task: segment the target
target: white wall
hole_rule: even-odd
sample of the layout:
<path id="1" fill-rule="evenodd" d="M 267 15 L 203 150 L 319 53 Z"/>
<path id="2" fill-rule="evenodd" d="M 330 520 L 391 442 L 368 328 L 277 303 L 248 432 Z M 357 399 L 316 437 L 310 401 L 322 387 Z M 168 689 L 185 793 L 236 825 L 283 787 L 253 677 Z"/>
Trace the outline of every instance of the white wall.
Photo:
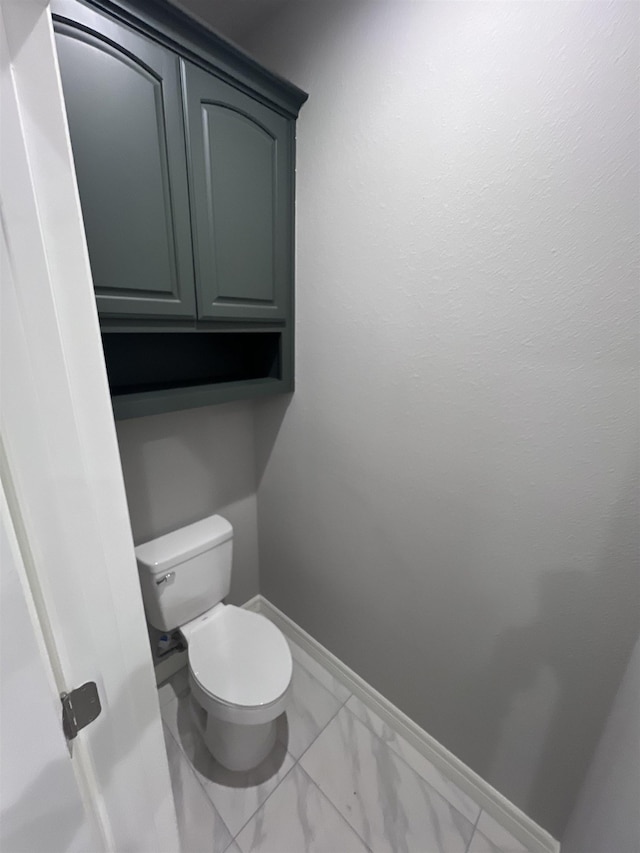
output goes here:
<path id="1" fill-rule="evenodd" d="M 234 527 L 234 560 L 230 601 L 239 605 L 258 593 L 257 521 L 253 415 L 250 403 L 234 403 L 117 422 L 118 438 L 134 540 L 138 544 L 214 513 L 221 513 Z"/>
<path id="2" fill-rule="evenodd" d="M 294 2 L 245 43 L 255 56 L 311 93 L 298 125 L 297 242 L 297 390 L 291 401 L 265 403 L 257 417 L 261 591 L 544 827 L 560 837 L 638 629 L 637 523 L 638 353 L 638 6 L 634 3 L 546 3 L 316 2 Z"/>
<path id="3" fill-rule="evenodd" d="M 640 822 L 638 818 L 638 805 L 640 801 L 640 639 L 635 646 L 586 778 L 562 841 L 562 853 L 636 853 L 640 848 Z"/>

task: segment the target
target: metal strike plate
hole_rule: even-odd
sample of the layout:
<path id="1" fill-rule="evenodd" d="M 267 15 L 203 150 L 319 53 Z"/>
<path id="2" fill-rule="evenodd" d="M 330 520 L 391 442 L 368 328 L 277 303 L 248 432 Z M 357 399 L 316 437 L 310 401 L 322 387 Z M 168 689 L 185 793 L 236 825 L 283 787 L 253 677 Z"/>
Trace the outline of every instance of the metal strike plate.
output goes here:
<path id="1" fill-rule="evenodd" d="M 62 711 L 62 719 L 64 734 L 69 742 L 77 736 L 78 732 L 95 720 L 101 712 L 101 705 L 97 688 L 95 682 L 88 682 L 68 693 L 61 693 Z"/>

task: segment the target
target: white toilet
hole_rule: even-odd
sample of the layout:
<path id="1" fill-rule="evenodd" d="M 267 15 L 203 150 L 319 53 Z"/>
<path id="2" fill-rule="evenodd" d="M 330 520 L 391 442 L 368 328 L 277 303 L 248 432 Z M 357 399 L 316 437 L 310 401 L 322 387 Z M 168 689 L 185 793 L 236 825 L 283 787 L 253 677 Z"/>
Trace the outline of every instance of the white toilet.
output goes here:
<path id="1" fill-rule="evenodd" d="M 147 617 L 153 626 L 167 633 L 179 628 L 187 644 L 191 693 L 198 706 L 206 713 L 193 715 L 209 750 L 219 763 L 231 770 L 246 770 L 258 765 L 272 749 L 276 736 L 276 719 L 285 709 L 290 695 L 292 672 L 292 658 L 286 639 L 278 628 L 261 615 L 221 602 L 230 590 L 233 528 L 227 520 L 217 514 L 138 546 L 135 550 Z"/>

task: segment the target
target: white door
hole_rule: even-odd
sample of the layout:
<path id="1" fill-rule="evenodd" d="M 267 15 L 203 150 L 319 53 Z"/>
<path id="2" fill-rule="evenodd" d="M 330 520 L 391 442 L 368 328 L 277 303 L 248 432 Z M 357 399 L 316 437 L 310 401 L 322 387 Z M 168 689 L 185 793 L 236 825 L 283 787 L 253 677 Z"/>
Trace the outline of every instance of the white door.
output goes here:
<path id="1" fill-rule="evenodd" d="M 104 849 L 94 819 L 90 804 L 86 811 L 61 727 L 60 702 L 44 645 L 13 526 L 2 489 L 0 493 L 0 830 L 0 850 L 10 853 L 36 853 L 46 850 L 50 853 L 85 853 Z"/>
<path id="2" fill-rule="evenodd" d="M 112 411 L 49 9 L 46 0 L 0 0 L 0 211 L 1 215 L 0 406 L 0 472 L 57 692 L 68 692 L 88 681 L 96 681 L 103 709 L 102 714 L 75 739 L 71 765 L 83 796 L 97 816 L 100 849 L 122 853 L 175 853 L 179 848 L 174 805 Z M 56 785 L 36 789 L 45 813 L 58 813 Z M 18 802 L 28 781 L 9 775 L 2 796 Z M 46 843 L 37 853 L 48 853 L 53 847 Z"/>

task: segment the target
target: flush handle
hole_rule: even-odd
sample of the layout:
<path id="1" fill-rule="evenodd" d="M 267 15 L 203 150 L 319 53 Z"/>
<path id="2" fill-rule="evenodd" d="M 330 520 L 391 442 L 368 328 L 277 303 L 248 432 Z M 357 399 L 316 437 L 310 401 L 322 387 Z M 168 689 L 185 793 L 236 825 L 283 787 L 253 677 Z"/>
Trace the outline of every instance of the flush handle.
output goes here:
<path id="1" fill-rule="evenodd" d="M 158 586 L 169 581 L 174 578 L 175 574 L 173 571 L 168 573 L 162 577 L 156 580 L 155 582 Z"/>

